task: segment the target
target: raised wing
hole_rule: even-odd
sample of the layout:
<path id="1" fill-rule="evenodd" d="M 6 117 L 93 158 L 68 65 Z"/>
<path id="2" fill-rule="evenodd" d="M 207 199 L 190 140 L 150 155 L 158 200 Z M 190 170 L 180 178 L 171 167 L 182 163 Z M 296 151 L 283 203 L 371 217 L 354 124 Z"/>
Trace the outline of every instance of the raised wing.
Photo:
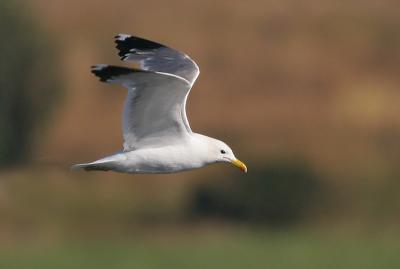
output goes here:
<path id="1" fill-rule="evenodd" d="M 199 69 L 196 63 L 185 54 L 158 43 L 141 38 L 125 34 L 120 34 L 115 37 L 116 47 L 119 51 L 119 55 L 123 61 L 130 60 L 139 62 L 142 69 L 147 70 L 161 72 L 176 75 L 188 81 L 191 86 L 193 85 L 199 74 Z"/>
<path id="2" fill-rule="evenodd" d="M 165 142 L 171 143 L 180 142 L 188 137 L 191 132 L 190 128 L 187 122 L 185 111 L 185 103 L 187 95 L 191 87 L 186 80 L 174 75 L 137 69 L 105 65 L 97 65 L 92 68 L 92 73 L 99 77 L 100 81 L 120 84 L 128 89 L 128 94 L 126 100 L 123 121 L 124 151 L 128 151 L 149 146 L 153 147 L 165 145 Z"/>

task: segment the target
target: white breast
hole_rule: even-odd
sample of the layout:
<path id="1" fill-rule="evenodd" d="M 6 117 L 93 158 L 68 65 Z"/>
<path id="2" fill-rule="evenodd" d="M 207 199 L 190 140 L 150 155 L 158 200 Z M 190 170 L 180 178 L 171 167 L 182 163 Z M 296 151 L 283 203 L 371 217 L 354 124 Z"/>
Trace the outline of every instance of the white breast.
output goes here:
<path id="1" fill-rule="evenodd" d="M 148 148 L 135 150 L 130 152 L 119 153 L 125 155 L 118 164 L 115 170 L 120 172 L 137 173 L 169 173 L 199 168 L 207 164 L 207 160 L 203 152 L 205 147 L 200 147 L 195 139 L 191 139 L 191 140 L 178 144 L 155 148 Z"/>

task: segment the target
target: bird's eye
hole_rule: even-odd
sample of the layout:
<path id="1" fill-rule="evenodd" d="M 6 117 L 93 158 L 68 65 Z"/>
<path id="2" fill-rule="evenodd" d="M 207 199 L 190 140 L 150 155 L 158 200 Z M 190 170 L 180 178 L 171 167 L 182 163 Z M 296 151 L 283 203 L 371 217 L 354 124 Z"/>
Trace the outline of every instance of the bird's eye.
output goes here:
<path id="1" fill-rule="evenodd" d="M 219 151 L 222 153 L 220 154 L 225 154 L 227 152 L 224 150 Z"/>

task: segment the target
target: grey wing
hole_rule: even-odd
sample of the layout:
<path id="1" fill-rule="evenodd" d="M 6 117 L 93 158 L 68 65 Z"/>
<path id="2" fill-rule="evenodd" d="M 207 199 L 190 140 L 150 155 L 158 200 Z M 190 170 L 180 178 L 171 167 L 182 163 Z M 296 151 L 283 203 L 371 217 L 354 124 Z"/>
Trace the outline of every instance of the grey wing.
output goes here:
<path id="1" fill-rule="evenodd" d="M 101 79 L 100 81 L 120 84 L 128 89 L 128 94 L 126 99 L 123 120 L 124 151 L 129 151 L 139 148 L 161 146 L 167 143 L 177 143 L 185 139 L 191 134 L 191 130 L 186 124 L 186 116 L 181 114 L 184 109 L 186 97 L 190 89 L 190 85 L 186 80 L 174 75 L 131 68 L 119 67 L 107 65 L 97 65 L 92 68 L 92 72 Z"/>
<path id="2" fill-rule="evenodd" d="M 116 47 L 119 51 L 119 55 L 122 60 L 135 61 L 139 62 L 142 69 L 167 73 L 181 77 L 188 81 L 191 86 L 193 85 L 199 74 L 199 69 L 197 65 L 190 57 L 183 53 L 158 43 L 141 38 L 125 34 L 120 34 L 115 37 Z"/>

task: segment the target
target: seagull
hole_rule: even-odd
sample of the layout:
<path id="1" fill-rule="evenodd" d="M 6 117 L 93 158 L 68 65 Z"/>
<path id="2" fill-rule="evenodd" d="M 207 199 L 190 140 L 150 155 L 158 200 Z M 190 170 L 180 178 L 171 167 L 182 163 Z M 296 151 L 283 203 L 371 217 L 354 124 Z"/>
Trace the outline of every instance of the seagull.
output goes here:
<path id="1" fill-rule="evenodd" d="M 123 150 L 111 155 L 92 162 L 72 165 L 71 170 L 100 171 L 111 171 L 125 173 L 171 173 L 200 168 L 212 163 L 230 163 L 247 173 L 247 168 L 245 164 L 236 158 L 231 148 L 220 140 L 196 133 L 191 130 L 186 113 L 186 103 L 189 92 L 199 74 L 199 69 L 196 63 L 184 53 L 155 42 L 126 34 L 118 34 L 114 39 L 122 61 L 133 61 L 140 65 L 140 69 L 100 64 L 92 67 L 91 72 L 98 77 L 101 82 L 121 85 L 128 89 L 123 115 Z"/>

